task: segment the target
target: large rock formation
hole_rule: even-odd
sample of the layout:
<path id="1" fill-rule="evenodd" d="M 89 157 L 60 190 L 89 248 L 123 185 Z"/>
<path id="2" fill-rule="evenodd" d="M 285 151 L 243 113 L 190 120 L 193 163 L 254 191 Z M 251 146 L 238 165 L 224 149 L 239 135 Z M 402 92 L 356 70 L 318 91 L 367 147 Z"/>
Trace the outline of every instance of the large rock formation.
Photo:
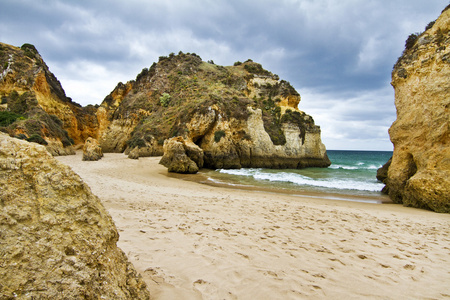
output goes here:
<path id="1" fill-rule="evenodd" d="M 396 64 L 392 73 L 392 84 L 395 90 L 395 103 L 397 111 L 397 118 L 389 130 L 390 138 L 394 145 L 394 153 L 388 173 L 387 185 L 390 197 L 393 201 L 404 205 L 434 210 L 434 211 L 450 213 L 450 145 L 449 126 L 450 110 L 450 10 L 448 6 L 434 24 L 430 23 L 427 30 L 419 35 L 411 35 L 406 42 L 406 49 Z"/>
<path id="2" fill-rule="evenodd" d="M 181 52 L 177 55 L 172 54 L 168 57 L 163 57 L 149 69 L 144 69 L 135 80 L 125 84 L 120 83 L 112 93 L 106 97 L 99 109 L 104 116 L 99 135 L 99 141 L 105 152 L 119 152 L 132 153 L 132 157 L 141 156 L 162 155 L 164 142 L 168 138 L 179 136 L 198 145 L 205 154 L 204 165 L 209 168 L 229 168 L 252 167 L 285 168 L 324 167 L 331 165 L 320 137 L 320 127 L 314 124 L 314 119 L 298 109 L 300 96 L 288 82 L 281 80 L 277 76 L 263 69 L 261 65 L 250 60 L 227 67 L 204 62 L 196 54 L 185 54 Z M 139 148 L 138 155 L 131 149 Z"/>
<path id="3" fill-rule="evenodd" d="M 54 155 L 74 153 L 70 145 L 84 143 L 88 137 L 98 139 L 104 152 L 124 152 L 132 157 L 163 155 L 163 141 L 179 135 L 202 148 L 205 155 L 205 166 L 211 168 L 263 167 L 278 168 L 301 168 L 311 166 L 324 167 L 331 165 L 320 137 L 320 127 L 314 124 L 314 120 L 299 109 L 300 96 L 290 84 L 250 60 L 227 67 L 218 66 L 211 62 L 205 63 L 195 54 L 173 54 L 162 58 L 149 69 L 145 68 L 134 80 L 119 84 L 104 100 L 100 107 L 89 106 L 81 107 L 66 96 L 58 80 L 49 70 L 34 46 L 26 44 L 19 48 L 0 43 L 0 92 L 5 118 L 0 115 L 0 130 L 20 138 L 48 145 L 48 149 Z M 4 125 L 2 119 L 8 120 Z"/>
<path id="4" fill-rule="evenodd" d="M 43 146 L 12 138 L 0 132 L 0 299 L 149 299 L 149 294 L 144 283 L 124 254 L 116 245 L 118 238 L 118 233 L 111 218 L 98 199 L 74 172 L 68 167 L 53 159 Z"/>
<path id="5" fill-rule="evenodd" d="M 169 172 L 183 173 L 192 174 L 197 173 L 199 169 L 203 167 L 204 159 L 204 154 L 202 150 L 198 146 L 193 143 L 189 141 L 185 141 L 182 137 L 175 137 L 165 141 L 164 146 L 164 154 L 159 163 L 167 167 Z"/>
<path id="6" fill-rule="evenodd" d="M 89 137 L 97 138 L 99 123 L 96 114 L 97 108 L 93 106 L 82 107 L 67 97 L 60 83 L 48 67 L 34 46 L 26 43 L 20 48 L 0 43 L 0 89 L 1 105 L 0 110 L 2 114 L 1 119 L 8 118 L 9 121 L 1 124 L 1 130 L 19 138 L 33 140 L 39 140 L 41 144 L 47 145 L 53 155 L 74 154 L 71 144 L 82 144 Z"/>

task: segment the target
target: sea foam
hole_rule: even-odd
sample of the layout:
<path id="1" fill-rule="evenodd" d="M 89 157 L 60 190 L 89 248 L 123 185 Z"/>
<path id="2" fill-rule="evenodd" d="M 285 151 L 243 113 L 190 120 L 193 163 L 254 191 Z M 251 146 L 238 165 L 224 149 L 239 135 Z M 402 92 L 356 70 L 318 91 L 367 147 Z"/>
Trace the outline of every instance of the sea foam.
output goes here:
<path id="1" fill-rule="evenodd" d="M 233 169 L 231 170 L 218 170 L 222 173 L 231 175 L 251 177 L 258 181 L 264 181 L 286 183 L 294 184 L 300 186 L 307 186 L 327 188 L 343 190 L 377 191 L 381 191 L 382 185 L 375 181 L 371 182 L 361 181 L 353 179 L 347 179 L 343 178 L 339 179 L 333 178 L 321 178 L 317 179 L 295 173 L 285 172 L 266 172 L 262 169 Z"/>

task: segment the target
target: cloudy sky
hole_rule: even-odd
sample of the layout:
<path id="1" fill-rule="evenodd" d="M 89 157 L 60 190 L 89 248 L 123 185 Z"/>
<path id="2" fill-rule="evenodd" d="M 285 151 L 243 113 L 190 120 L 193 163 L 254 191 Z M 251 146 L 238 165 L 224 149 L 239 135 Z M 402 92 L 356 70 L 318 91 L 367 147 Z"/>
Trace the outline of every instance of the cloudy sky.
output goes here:
<path id="1" fill-rule="evenodd" d="M 393 65 L 404 49 L 404 42 L 410 33 L 421 32 L 429 22 L 435 20 L 449 3 L 445 0 L 230 0 L 40 0 L 0 0 L 0 41 L 17 46 L 27 43 L 34 44 L 52 71 L 60 81 L 68 96 L 82 105 L 99 104 L 117 83 L 134 79 L 141 70 L 158 61 L 158 57 L 181 51 L 199 54 L 204 61 L 211 60 L 220 65 L 228 65 L 251 58 L 293 85 L 302 96 L 299 108 L 312 116 L 322 129 L 322 140 L 329 149 L 393 150 L 387 130 L 395 119 L 394 93 L 390 83 L 390 75 Z"/>

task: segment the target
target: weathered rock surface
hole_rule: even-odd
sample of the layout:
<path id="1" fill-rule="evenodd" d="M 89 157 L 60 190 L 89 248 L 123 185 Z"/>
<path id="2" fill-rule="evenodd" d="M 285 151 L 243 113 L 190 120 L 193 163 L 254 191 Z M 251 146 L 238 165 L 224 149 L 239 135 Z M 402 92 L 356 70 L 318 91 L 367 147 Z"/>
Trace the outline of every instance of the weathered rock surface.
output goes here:
<path id="1" fill-rule="evenodd" d="M 392 84 L 395 90 L 395 103 L 397 111 L 397 118 L 389 130 L 390 138 L 394 145 L 394 153 L 386 181 L 390 198 L 396 203 L 401 203 L 406 206 L 410 206 L 450 213 L 450 138 L 449 134 L 450 102 L 450 10 L 448 6 L 436 21 L 433 26 L 418 36 L 411 35 L 408 40 L 406 49 L 396 64 L 392 73 Z"/>
<path id="2" fill-rule="evenodd" d="M 85 161 L 95 161 L 100 160 L 103 156 L 102 148 L 100 146 L 99 142 L 95 139 L 94 139 L 90 137 L 85 141 L 85 143 L 83 147 L 83 153 L 82 160 Z"/>
<path id="3" fill-rule="evenodd" d="M 68 146 L 64 146 L 60 140 L 47 137 L 46 142 L 47 140 L 46 150 L 53 156 L 76 155 L 75 154 L 75 150 L 73 146 L 72 145 Z"/>
<path id="4" fill-rule="evenodd" d="M 105 125 L 100 132 L 100 142 L 105 152 L 121 152 L 130 153 L 135 147 L 139 148 L 139 156 L 148 155 L 162 155 L 164 140 L 180 135 L 187 141 L 192 141 L 204 151 L 205 158 L 204 165 L 209 168 L 229 168 L 252 167 L 283 168 L 328 167 L 330 163 L 320 136 L 320 127 L 314 124 L 313 118 L 298 109 L 301 97 L 290 84 L 250 60 L 227 67 L 204 62 L 196 54 L 186 54 L 163 57 L 149 69 L 144 69 L 135 80 L 125 84 L 119 83 L 112 93 L 106 97 L 100 107 L 106 112 Z M 135 150 L 132 156 L 137 157 Z"/>
<path id="5" fill-rule="evenodd" d="M 254 109 L 248 106 L 248 120 L 224 120 L 215 124 L 210 132 L 206 132 L 198 144 L 203 149 L 205 156 L 205 166 L 211 168 L 231 168 L 252 167 L 275 168 L 293 168 L 320 167 L 328 167 L 330 163 L 326 154 L 326 150 L 320 139 L 320 129 L 312 123 L 307 124 L 308 119 L 312 121 L 311 117 L 297 111 L 288 110 L 283 116 L 295 119 L 292 121 L 282 122 L 281 131 L 286 142 L 281 145 L 274 144 L 269 134 L 264 127 L 264 123 L 261 109 Z M 300 119 L 301 126 L 296 123 L 295 118 Z M 303 118 L 307 119 L 304 123 Z"/>
<path id="6" fill-rule="evenodd" d="M 165 141 L 164 146 L 164 154 L 159 163 L 167 167 L 169 172 L 184 173 L 192 174 L 197 173 L 199 169 L 203 167 L 203 151 L 198 146 L 191 142 L 185 140 L 181 137 L 175 137 Z"/>
<path id="7" fill-rule="evenodd" d="M 124 254 L 116 245 L 119 236 L 111 218 L 98 199 L 74 172 L 68 167 L 53 159 L 43 146 L 13 138 L 5 134 L 0 133 L 0 283 L 0 299 L 149 299 L 149 294 L 144 283 Z"/>

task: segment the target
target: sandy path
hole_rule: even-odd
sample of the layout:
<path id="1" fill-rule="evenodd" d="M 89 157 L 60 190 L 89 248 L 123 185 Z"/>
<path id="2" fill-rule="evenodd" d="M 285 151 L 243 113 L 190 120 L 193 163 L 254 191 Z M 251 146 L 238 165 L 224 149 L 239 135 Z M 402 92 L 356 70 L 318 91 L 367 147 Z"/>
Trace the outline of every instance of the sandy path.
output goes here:
<path id="1" fill-rule="evenodd" d="M 148 283 L 153 299 L 351 299 L 371 298 L 388 299 L 450 299 L 450 216 L 396 205 L 382 205 L 304 198 L 292 196 L 208 186 L 165 176 L 166 169 L 158 164 L 159 158 L 128 159 L 122 154 L 107 154 L 99 162 L 83 162 L 80 154 L 57 158 L 72 167 L 101 199 L 113 218 L 120 233 L 119 245 Z"/>

